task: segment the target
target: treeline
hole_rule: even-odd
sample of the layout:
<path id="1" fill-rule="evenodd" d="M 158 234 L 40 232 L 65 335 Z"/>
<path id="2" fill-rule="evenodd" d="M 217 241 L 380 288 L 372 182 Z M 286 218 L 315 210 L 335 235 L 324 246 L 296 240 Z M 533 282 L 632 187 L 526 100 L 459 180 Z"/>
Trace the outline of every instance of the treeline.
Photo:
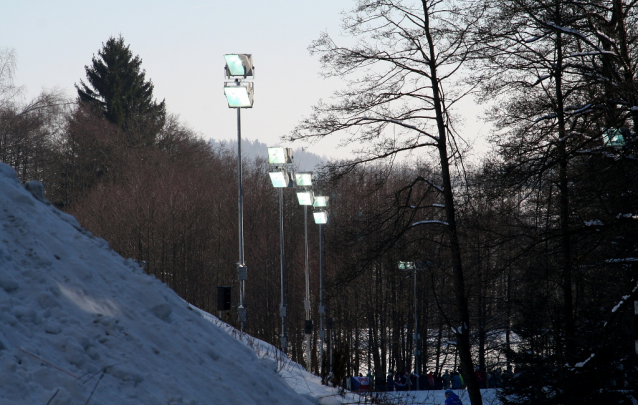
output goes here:
<path id="1" fill-rule="evenodd" d="M 356 162 L 334 162 L 316 173 L 314 192 L 330 196 L 330 222 L 324 229 L 324 279 L 326 316 L 332 319 L 333 372 L 337 381 L 346 374 L 452 370 L 460 367 L 459 340 L 468 337 L 472 350 L 471 364 L 485 371 L 496 368 L 518 372 L 506 383 L 505 394 L 521 395 L 522 403 L 601 403 L 601 392 L 620 403 L 636 393 L 638 323 L 631 308 L 638 297 L 638 200 L 637 121 L 635 93 L 634 47 L 613 47 L 618 43 L 635 44 L 635 31 L 619 29 L 619 21 L 635 21 L 633 8 L 621 2 L 600 15 L 616 17 L 613 29 L 575 12 L 583 3 L 551 3 L 499 2 L 483 22 L 455 37 L 456 46 L 447 48 L 446 61 L 477 60 L 475 84 L 500 103 L 493 109 L 496 151 L 473 166 L 463 162 L 458 134 L 449 125 L 447 110 L 438 111 L 439 137 L 431 134 L 422 116 L 446 104 L 422 95 L 426 107 L 375 110 L 391 92 L 372 97 L 379 88 L 394 92 L 387 100 L 401 99 L 401 86 L 412 83 L 411 57 L 391 69 L 392 75 L 368 76 L 367 91 L 352 91 L 349 102 L 341 104 L 349 120 L 337 121 L 338 108 L 326 107 L 330 114 L 323 122 L 320 108 L 304 129 L 332 132 L 355 128 L 353 142 L 378 141 Z M 212 147 L 165 111 L 164 103 L 152 100 L 152 88 L 122 38 L 110 38 L 87 70 L 87 84 L 80 82 L 77 99 L 72 104 L 55 94 L 44 94 L 32 103 L 19 103 L 11 80 L 12 56 L 3 53 L 0 100 L 0 159 L 16 168 L 22 181 L 42 180 L 49 200 L 71 214 L 123 256 L 135 259 L 192 304 L 216 314 L 216 286 L 233 286 L 232 309 L 222 317 L 235 326 L 238 300 L 237 157 L 233 148 Z M 281 329 L 278 194 L 270 183 L 265 157 L 243 162 L 245 259 L 248 266 L 246 332 L 278 346 Z M 304 216 L 292 190 L 284 190 L 285 273 L 289 350 L 292 359 L 304 364 Z M 311 311 L 313 323 L 312 369 L 319 373 L 319 231 L 310 218 L 309 232 Z M 125 105 L 109 98 L 104 75 L 119 61 L 128 61 L 130 97 L 138 102 Z M 380 158 L 434 144 L 439 149 L 441 161 L 420 160 L 398 165 Z M 340 68 L 354 71 L 377 57 L 356 49 L 351 59 L 334 58 Z M 380 5 L 360 9 L 387 20 L 394 15 Z M 400 271 L 398 261 L 419 263 L 417 271 Z M 325 39 L 313 46 L 329 56 L 331 42 Z M 391 125 L 403 125 L 392 142 L 385 138 Z M 459 296 L 467 303 L 469 325 L 463 323 Z M 454 30 L 448 26 L 433 37 L 444 38 Z M 432 8 L 418 9 L 413 14 L 431 16 Z M 417 85 L 411 96 L 432 87 Z M 405 11 L 391 1 L 391 12 Z M 378 38 L 392 38 L 397 32 L 386 32 Z M 470 37 L 480 49 L 466 47 Z M 378 28 L 392 30 L 407 22 Z M 393 41 L 388 53 L 400 52 Z M 505 21 L 517 22 L 510 32 Z M 579 63 L 564 62 L 564 54 Z M 546 20 L 532 18 L 545 12 Z M 330 365 L 326 354 L 323 372 Z"/>
<path id="2" fill-rule="evenodd" d="M 419 322 L 433 337 L 418 341 L 423 358 L 418 364 L 440 365 L 443 348 L 435 343 L 447 341 L 458 355 L 472 405 L 481 403 L 476 365 L 481 372 L 495 363 L 517 369 L 501 399 L 504 403 L 535 404 L 631 403 L 636 400 L 638 322 L 632 313 L 632 303 L 638 299 L 636 284 L 636 134 L 638 126 L 637 75 L 638 46 L 636 3 L 622 0 L 581 2 L 566 0 L 429 1 L 415 2 L 395 0 L 380 2 L 357 1 L 344 17 L 342 30 L 351 43 L 323 33 L 309 48 L 322 62 L 322 75 L 346 81 L 329 102 L 320 102 L 286 139 L 308 141 L 338 135 L 343 143 L 357 144 L 359 153 L 349 162 L 332 165 L 332 174 L 345 177 L 373 162 L 385 168 L 415 152 L 432 163 L 432 170 L 414 171 L 404 185 L 394 183 L 395 205 L 382 207 L 368 220 L 370 249 L 372 256 L 361 264 L 390 270 L 398 260 L 431 260 L 421 276 L 430 275 L 419 299 Z M 471 149 L 458 125 L 456 104 L 469 94 L 485 104 L 494 127 L 490 137 L 495 150 L 473 168 L 465 158 Z M 392 278 L 382 277 L 369 302 L 389 312 L 403 303 L 402 319 L 395 314 L 386 318 L 397 322 L 389 329 L 403 338 L 394 338 L 405 361 L 396 368 L 410 368 L 408 295 L 394 301 L 376 300 L 386 292 L 393 295 Z M 386 338 L 385 323 L 358 323 L 359 332 L 380 331 L 371 341 L 377 351 L 391 352 L 390 362 L 402 358 Z M 384 357 L 373 353 L 369 358 L 375 369 L 384 369 Z M 415 245 L 415 251 L 397 254 L 392 249 Z M 437 230 L 431 235 L 420 235 L 424 227 Z M 362 269 L 351 277 L 372 276 Z M 358 340 L 353 330 L 346 340 Z"/>

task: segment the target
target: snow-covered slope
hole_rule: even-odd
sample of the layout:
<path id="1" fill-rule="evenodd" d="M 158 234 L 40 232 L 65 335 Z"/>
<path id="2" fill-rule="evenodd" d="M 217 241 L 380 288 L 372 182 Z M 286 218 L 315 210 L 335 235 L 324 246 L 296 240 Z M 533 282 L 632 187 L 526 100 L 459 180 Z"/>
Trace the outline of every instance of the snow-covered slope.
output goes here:
<path id="1" fill-rule="evenodd" d="M 0 405 L 147 404 L 151 405 L 204 404 L 311 404 L 319 401 L 295 392 L 277 373 L 276 363 L 267 358 L 260 358 L 248 347 L 192 309 L 164 284 L 143 272 L 133 261 L 122 258 L 109 248 L 107 243 L 81 228 L 74 218 L 57 210 L 44 200 L 40 183 L 29 183 L 30 193 L 16 178 L 14 169 L 0 163 Z"/>

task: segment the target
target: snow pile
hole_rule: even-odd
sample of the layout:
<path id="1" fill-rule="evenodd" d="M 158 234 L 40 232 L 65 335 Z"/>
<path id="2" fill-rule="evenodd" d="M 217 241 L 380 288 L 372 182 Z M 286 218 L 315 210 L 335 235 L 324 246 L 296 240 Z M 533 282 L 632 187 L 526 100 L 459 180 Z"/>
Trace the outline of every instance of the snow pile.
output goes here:
<path id="1" fill-rule="evenodd" d="M 323 385 L 319 376 L 307 372 L 303 366 L 292 361 L 277 348 L 265 342 L 246 334 L 242 334 L 231 326 L 225 323 L 216 317 L 189 304 L 190 308 L 199 312 L 202 317 L 229 333 L 256 353 L 259 358 L 271 360 L 276 363 L 279 375 L 293 388 L 295 392 L 299 393 L 314 401 L 318 400 L 320 405 L 335 405 L 345 403 L 357 403 L 366 401 L 357 394 L 348 392 L 342 393 L 339 389 Z"/>
<path id="2" fill-rule="evenodd" d="M 107 243 L 82 229 L 74 218 L 57 210 L 44 200 L 38 183 L 29 183 L 29 192 L 16 178 L 14 169 L 0 163 L 0 404 L 94 405 L 185 404 L 317 404 L 316 395 L 299 395 L 278 374 L 277 363 L 266 356 L 260 358 L 255 352 L 218 326 L 206 320 L 165 285 L 142 271 L 133 261 L 124 259 L 108 248 Z"/>

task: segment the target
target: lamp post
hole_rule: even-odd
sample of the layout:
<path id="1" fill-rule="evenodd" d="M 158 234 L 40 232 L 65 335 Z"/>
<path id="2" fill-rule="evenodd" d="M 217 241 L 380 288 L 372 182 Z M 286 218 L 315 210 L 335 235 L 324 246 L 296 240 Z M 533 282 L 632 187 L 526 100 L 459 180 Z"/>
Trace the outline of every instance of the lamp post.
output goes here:
<path id="1" fill-rule="evenodd" d="M 322 254 L 323 250 L 322 245 L 322 226 L 327 223 L 328 217 L 327 208 L 329 197 L 321 196 L 316 196 L 313 204 L 314 210 L 313 215 L 315 223 L 319 225 L 319 258 L 320 292 L 319 299 L 320 329 L 319 333 L 320 341 L 320 373 L 323 377 L 324 343 L 324 338 L 325 334 L 324 329 L 324 318 L 325 308 L 323 304 L 323 265 Z"/>
<path id="2" fill-rule="evenodd" d="M 328 316 L 327 321 L 327 327 L 329 334 L 329 346 L 330 350 L 329 359 L 329 371 L 330 375 L 332 375 L 333 369 L 333 349 L 332 338 L 333 322 L 333 318 Z"/>
<path id="3" fill-rule="evenodd" d="M 309 373 L 311 370 L 311 355 L 310 350 L 312 330 L 313 330 L 312 321 L 310 318 L 309 281 L 308 247 L 307 226 L 307 207 L 313 205 L 314 198 L 313 193 L 309 188 L 312 186 L 312 173 L 295 173 L 296 186 L 303 188 L 297 194 L 299 204 L 304 206 L 305 262 L 305 287 L 306 287 L 304 304 L 305 314 L 305 321 L 304 330 L 306 337 L 306 368 Z"/>
<path id="4" fill-rule="evenodd" d="M 283 213 L 283 188 L 294 186 L 292 174 L 292 150 L 289 148 L 283 148 L 277 147 L 275 148 L 268 148 L 269 164 L 275 167 L 269 173 L 273 186 L 278 189 L 279 195 L 280 238 L 280 257 L 281 271 L 280 275 L 281 281 L 281 294 L 280 315 L 282 319 L 282 327 L 280 339 L 281 348 L 282 352 L 286 353 L 287 345 L 286 320 L 287 311 L 285 299 L 284 264 L 284 236 Z"/>
<path id="5" fill-rule="evenodd" d="M 243 213 L 242 170 L 241 139 L 241 108 L 252 108 L 254 88 L 252 82 L 242 82 L 243 78 L 254 77 L 254 68 L 251 54 L 228 54 L 224 56 L 226 63 L 224 70 L 226 79 L 234 79 L 234 82 L 224 82 L 224 93 L 227 99 L 229 108 L 236 108 L 237 112 L 238 166 L 238 217 L 239 239 L 239 260 L 237 264 L 238 277 L 240 284 L 240 302 L 238 308 L 238 321 L 241 325 L 241 331 L 245 331 L 245 325 L 247 318 L 245 296 L 245 282 L 247 279 L 247 267 L 244 260 Z"/>
<path id="6" fill-rule="evenodd" d="M 417 385 L 416 390 L 420 389 L 419 388 L 419 378 L 418 357 L 420 353 L 418 349 L 418 342 L 420 338 L 418 331 L 417 304 L 417 280 L 416 275 L 418 271 L 426 270 L 423 267 L 424 263 L 420 261 L 415 264 L 414 262 L 408 262 L 398 261 L 398 269 L 406 271 L 412 271 L 414 280 L 414 334 L 413 338 L 415 347 L 414 354 L 415 372 L 417 380 Z M 426 263 L 429 267 L 430 262 Z"/>

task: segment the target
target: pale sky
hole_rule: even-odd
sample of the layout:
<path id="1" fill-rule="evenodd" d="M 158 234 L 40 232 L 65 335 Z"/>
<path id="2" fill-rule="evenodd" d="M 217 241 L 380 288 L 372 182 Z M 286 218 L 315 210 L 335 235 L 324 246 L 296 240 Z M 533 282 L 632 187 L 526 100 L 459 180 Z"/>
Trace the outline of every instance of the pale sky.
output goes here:
<path id="1" fill-rule="evenodd" d="M 353 1 L 345 0 L 178 0 L 139 0 L 98 2 L 94 1 L 64 0 L 11 1 L 5 0 L 0 15 L 0 48 L 14 49 L 17 55 L 16 85 L 26 85 L 28 98 L 34 97 L 43 89 L 59 88 L 75 98 L 74 84 L 85 78 L 85 67 L 110 36 L 122 35 L 134 54 L 142 58 L 142 67 L 155 86 L 154 95 L 159 100 L 165 99 L 168 111 L 179 115 L 182 121 L 204 137 L 222 140 L 237 139 L 236 110 L 228 108 L 223 92 L 224 53 L 252 53 L 255 67 L 255 100 L 253 109 L 243 109 L 241 116 L 242 138 L 258 140 L 271 146 L 304 146 L 300 144 L 281 145 L 279 137 L 290 132 L 303 116 L 310 114 L 312 106 L 321 98 L 327 99 L 338 86 L 338 80 L 327 81 L 319 77 L 319 63 L 317 58 L 310 55 L 307 48 L 324 31 L 339 39 L 340 12 L 353 6 Z M 333 142 L 323 141 L 307 148 L 309 152 L 328 157 L 346 157 L 348 152 L 335 150 Z"/>

